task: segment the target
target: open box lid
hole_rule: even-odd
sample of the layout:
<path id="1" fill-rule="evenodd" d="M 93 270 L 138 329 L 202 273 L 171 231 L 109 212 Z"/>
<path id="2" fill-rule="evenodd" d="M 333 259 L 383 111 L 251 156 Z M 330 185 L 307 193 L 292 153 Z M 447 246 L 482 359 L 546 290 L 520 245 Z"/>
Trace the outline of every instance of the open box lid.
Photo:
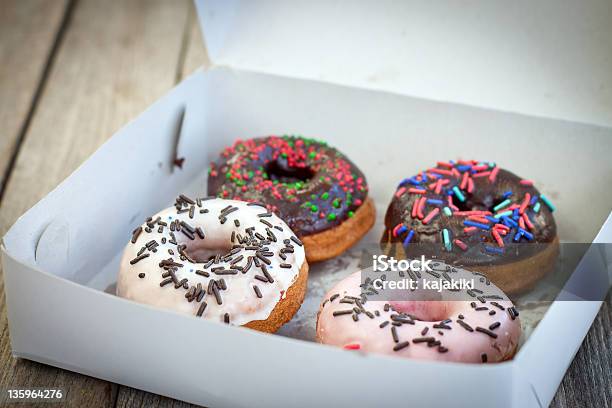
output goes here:
<path id="1" fill-rule="evenodd" d="M 460 2 L 450 0 L 434 2 L 291 2 L 223 0 L 195 0 L 211 62 L 217 65 L 293 77 L 311 79 L 499 110 L 608 126 L 612 126 L 612 3 L 602 0 L 560 3 L 555 0 L 507 2 L 474 1 Z"/>

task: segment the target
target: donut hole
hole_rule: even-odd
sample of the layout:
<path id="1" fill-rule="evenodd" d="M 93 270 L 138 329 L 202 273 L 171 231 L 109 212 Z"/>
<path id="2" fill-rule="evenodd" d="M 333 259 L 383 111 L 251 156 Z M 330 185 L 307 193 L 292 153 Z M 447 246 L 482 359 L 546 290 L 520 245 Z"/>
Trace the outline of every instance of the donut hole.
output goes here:
<path id="1" fill-rule="evenodd" d="M 457 207 L 461 211 L 487 211 L 494 212 L 493 209 L 496 205 L 502 202 L 505 198 L 495 199 L 489 196 L 481 200 L 478 200 L 473 197 L 468 196 L 464 201 L 459 200 L 454 194 L 451 198 L 453 205 Z"/>
<path id="2" fill-rule="evenodd" d="M 289 184 L 300 182 L 307 182 L 313 178 L 315 174 L 309 167 L 291 167 L 287 165 L 286 161 L 270 161 L 265 167 L 265 171 L 267 174 L 269 180 L 276 180 L 282 183 Z"/>
<path id="3" fill-rule="evenodd" d="M 205 240 L 196 239 L 191 241 L 183 242 L 181 243 L 186 245 L 185 253 L 191 258 L 198 263 L 204 263 L 218 255 L 223 256 L 227 254 L 231 249 L 231 245 L 215 245 L 205 244 Z"/>
<path id="4" fill-rule="evenodd" d="M 421 321 L 432 322 L 436 322 L 444 320 L 448 318 L 450 314 L 448 302 L 432 300 L 415 300 L 411 301 L 393 301 L 389 302 L 394 311 L 408 314 Z"/>
<path id="5" fill-rule="evenodd" d="M 459 200 L 455 195 L 452 195 L 451 198 L 452 204 L 460 210 L 458 211 L 471 211 L 481 209 L 479 208 L 475 208 L 478 206 L 472 200 L 468 199 L 467 199 L 463 201 Z"/>

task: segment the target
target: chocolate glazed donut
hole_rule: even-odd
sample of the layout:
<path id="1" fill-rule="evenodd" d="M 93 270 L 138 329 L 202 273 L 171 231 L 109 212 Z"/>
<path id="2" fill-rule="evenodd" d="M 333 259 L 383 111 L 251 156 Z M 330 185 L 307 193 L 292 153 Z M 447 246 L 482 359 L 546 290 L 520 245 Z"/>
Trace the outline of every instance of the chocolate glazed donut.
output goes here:
<path id="1" fill-rule="evenodd" d="M 372 200 L 368 198 L 368 185 L 362 172 L 340 152 L 321 141 L 295 136 L 270 136 L 236 142 L 221 153 L 218 159 L 210 165 L 208 180 L 208 194 L 219 197 L 262 203 L 271 211 L 279 215 L 305 244 L 308 262 L 322 261 L 338 255 L 358 241 L 373 225 L 375 212 Z"/>
<path id="2" fill-rule="evenodd" d="M 448 263 L 484 273 L 505 292 L 511 294 L 521 292 L 531 287 L 553 268 L 558 252 L 558 239 L 555 221 L 552 213 L 555 209 L 552 203 L 534 187 L 532 181 L 524 179 L 491 163 L 468 160 L 462 160 L 455 162 L 438 162 L 436 166 L 404 180 L 399 185 L 385 215 L 385 231 L 380 242 L 384 244 L 398 243 L 386 247 L 397 256 L 413 257 L 423 255 L 440 259 Z"/>

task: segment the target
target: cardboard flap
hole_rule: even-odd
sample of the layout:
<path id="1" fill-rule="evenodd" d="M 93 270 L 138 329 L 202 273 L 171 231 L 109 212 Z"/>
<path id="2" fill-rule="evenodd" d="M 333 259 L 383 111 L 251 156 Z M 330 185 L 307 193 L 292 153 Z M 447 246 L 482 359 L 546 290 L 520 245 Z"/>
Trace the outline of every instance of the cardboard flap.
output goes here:
<path id="1" fill-rule="evenodd" d="M 459 2 L 450 0 L 439 2 L 296 2 L 195 0 L 211 61 L 218 65 L 294 77 L 312 79 L 500 110 L 610 126 L 612 122 L 612 47 L 612 3 L 601 0 L 560 4 L 554 0 L 536 2 L 522 1 L 512 3 L 479 1 Z"/>

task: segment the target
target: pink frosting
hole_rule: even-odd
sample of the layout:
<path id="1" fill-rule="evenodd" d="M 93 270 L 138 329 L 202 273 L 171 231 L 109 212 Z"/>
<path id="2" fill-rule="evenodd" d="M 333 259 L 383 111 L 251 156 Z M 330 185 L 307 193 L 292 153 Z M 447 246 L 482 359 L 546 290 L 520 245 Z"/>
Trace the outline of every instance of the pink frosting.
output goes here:
<path id="1" fill-rule="evenodd" d="M 461 293 L 444 291 L 440 295 L 444 300 L 424 301 L 422 296 L 416 296 L 417 292 L 406 291 L 406 300 L 393 302 L 366 300 L 361 313 L 339 314 L 360 305 L 347 302 L 361 297 L 361 273 L 357 272 L 341 281 L 327 293 L 321 305 L 317 322 L 317 340 L 322 343 L 343 347 L 347 349 L 379 353 L 407 358 L 476 363 L 501 361 L 511 358 L 515 352 L 521 332 L 520 322 L 512 303 L 500 290 L 480 275 L 454 268 L 453 279 L 474 278 L 475 288 L 483 291 L 482 296 L 498 296 L 504 299 L 474 297 L 473 301 L 466 301 L 466 290 Z M 394 319 L 414 321 L 414 324 L 393 325 Z M 394 326 L 396 333 L 395 339 L 392 332 Z M 354 321 L 353 314 L 358 320 Z"/>

